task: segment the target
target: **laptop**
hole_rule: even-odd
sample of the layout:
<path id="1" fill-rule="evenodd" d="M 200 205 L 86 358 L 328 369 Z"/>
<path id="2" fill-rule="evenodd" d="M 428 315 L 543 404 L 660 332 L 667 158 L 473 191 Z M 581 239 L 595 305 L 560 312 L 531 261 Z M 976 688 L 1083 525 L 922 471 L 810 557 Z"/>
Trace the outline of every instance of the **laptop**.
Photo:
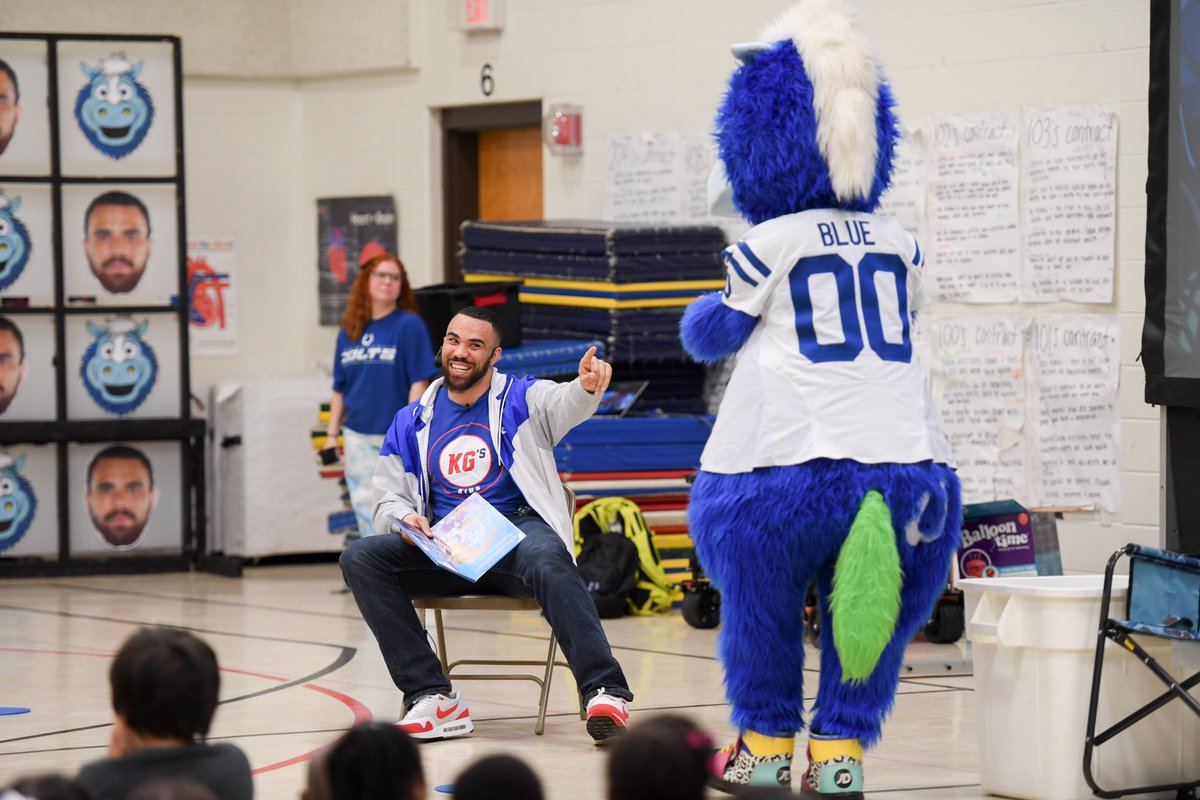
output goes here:
<path id="1" fill-rule="evenodd" d="M 602 415 L 620 418 L 626 416 L 648 385 L 648 380 L 632 380 L 628 381 L 618 381 L 611 384 L 602 397 L 596 413 Z"/>

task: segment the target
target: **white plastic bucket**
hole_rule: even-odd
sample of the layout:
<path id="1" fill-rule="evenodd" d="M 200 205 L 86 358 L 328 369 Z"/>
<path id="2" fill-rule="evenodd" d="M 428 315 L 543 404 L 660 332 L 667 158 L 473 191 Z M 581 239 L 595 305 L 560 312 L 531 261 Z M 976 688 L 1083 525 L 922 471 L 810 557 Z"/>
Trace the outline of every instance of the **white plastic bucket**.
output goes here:
<path id="1" fill-rule="evenodd" d="M 958 582 L 965 595 L 968 639 L 972 640 L 982 789 L 987 793 L 1032 800 L 1074 800 L 1094 797 L 1082 774 L 1082 758 L 1103 583 L 1102 575 L 969 579 Z M 1200 719 L 1176 700 L 1093 751 L 1093 774 L 1102 789 L 1113 789 L 1194 779 L 1200 775 Z M 1108 642 L 1098 712 L 1098 732 L 1163 693 L 1167 689 L 1133 655 Z M 1194 673 L 1200 660 L 1200 646 L 1140 636 L 1137 641 L 1177 678 Z M 1128 577 L 1115 575 L 1110 617 L 1123 617 Z"/>

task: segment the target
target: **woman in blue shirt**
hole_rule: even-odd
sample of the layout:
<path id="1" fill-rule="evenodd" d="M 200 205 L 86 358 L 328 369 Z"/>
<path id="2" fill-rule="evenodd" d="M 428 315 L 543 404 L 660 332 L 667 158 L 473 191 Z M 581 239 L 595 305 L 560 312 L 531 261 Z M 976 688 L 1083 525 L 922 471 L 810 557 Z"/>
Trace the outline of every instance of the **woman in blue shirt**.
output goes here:
<path id="1" fill-rule="evenodd" d="M 334 358 L 333 393 L 325 447 L 335 446 L 340 428 L 343 435 L 345 478 L 361 536 L 372 535 L 373 490 L 372 477 L 384 437 L 396 412 L 423 393 L 436 369 L 433 363 L 433 350 L 424 322 L 417 316 L 414 293 L 401 261 L 395 255 L 383 254 L 369 259 L 361 268 L 352 287 L 338 335 Z"/>

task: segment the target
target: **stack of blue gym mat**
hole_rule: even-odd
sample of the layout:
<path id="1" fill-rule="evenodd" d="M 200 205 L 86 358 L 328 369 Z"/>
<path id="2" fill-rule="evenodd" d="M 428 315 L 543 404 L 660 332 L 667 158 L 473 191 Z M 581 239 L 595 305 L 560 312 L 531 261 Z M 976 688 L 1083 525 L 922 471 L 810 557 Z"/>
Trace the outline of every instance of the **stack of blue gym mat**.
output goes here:
<path id="1" fill-rule="evenodd" d="M 461 265 L 467 283 L 501 280 L 521 280 L 522 334 L 530 338 L 598 338 L 605 343 L 609 359 L 625 365 L 684 360 L 677 327 L 685 306 L 702 293 L 723 288 L 721 253 L 726 244 L 723 230 L 714 226 L 647 226 L 642 224 L 596 221 L 552 220 L 535 222 L 464 222 L 461 228 Z"/>

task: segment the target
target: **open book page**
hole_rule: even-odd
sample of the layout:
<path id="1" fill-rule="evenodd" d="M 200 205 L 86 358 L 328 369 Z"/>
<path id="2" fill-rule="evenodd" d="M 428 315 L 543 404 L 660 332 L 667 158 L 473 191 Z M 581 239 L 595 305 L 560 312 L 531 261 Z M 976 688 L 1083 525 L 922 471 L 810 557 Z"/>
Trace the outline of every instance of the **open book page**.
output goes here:
<path id="1" fill-rule="evenodd" d="M 430 538 L 418 529 L 393 516 L 389 518 L 399 527 L 408 532 L 409 537 L 434 563 L 471 581 L 475 582 L 526 536 L 479 494 L 473 494 L 431 528 L 434 537 Z"/>

